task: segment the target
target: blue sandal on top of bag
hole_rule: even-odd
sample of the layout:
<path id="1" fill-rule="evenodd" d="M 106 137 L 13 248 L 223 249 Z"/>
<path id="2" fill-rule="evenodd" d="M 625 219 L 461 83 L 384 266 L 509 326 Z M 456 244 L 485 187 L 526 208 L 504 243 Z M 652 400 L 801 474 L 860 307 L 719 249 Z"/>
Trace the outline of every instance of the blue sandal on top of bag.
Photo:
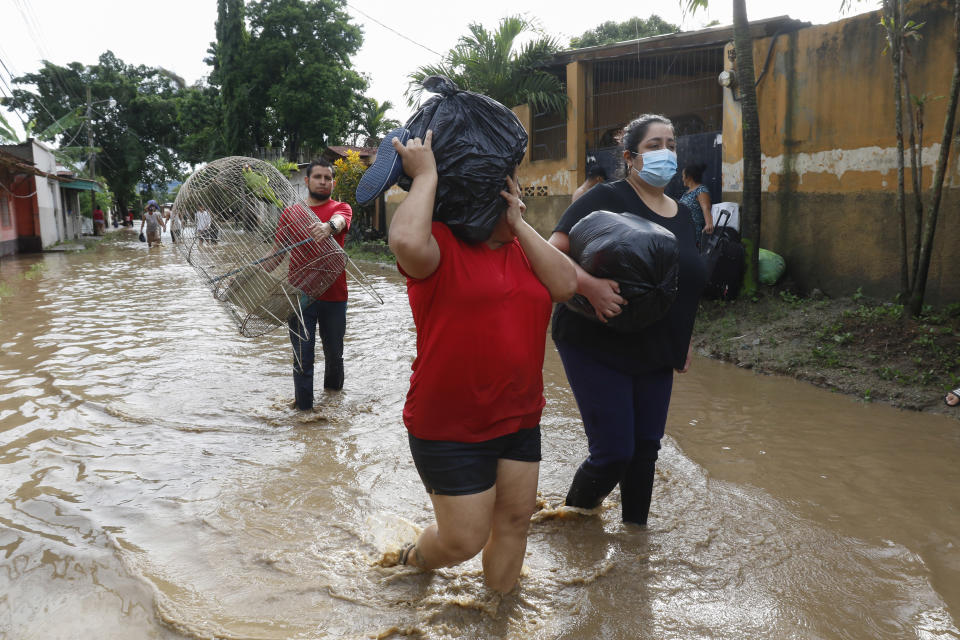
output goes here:
<path id="1" fill-rule="evenodd" d="M 378 147 L 376 158 L 372 165 L 365 171 L 358 184 L 356 191 L 356 199 L 359 204 L 364 205 L 372 201 L 391 186 L 397 182 L 402 171 L 402 165 L 400 157 L 392 145 L 392 140 L 396 138 L 404 145 L 410 138 L 410 132 L 403 127 L 398 127 L 388 133 Z"/>

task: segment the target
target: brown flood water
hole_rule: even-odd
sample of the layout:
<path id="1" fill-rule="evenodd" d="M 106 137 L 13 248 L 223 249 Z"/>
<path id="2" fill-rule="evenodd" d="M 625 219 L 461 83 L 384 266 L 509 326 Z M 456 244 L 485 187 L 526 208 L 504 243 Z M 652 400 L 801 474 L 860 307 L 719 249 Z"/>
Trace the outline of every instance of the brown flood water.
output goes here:
<path id="1" fill-rule="evenodd" d="M 555 510 L 586 448 L 577 413 L 552 344 L 548 344 L 541 491 L 545 509 L 534 517 L 520 590 L 501 599 L 484 589 L 478 560 L 433 574 L 376 566 L 376 561 L 431 521 L 429 502 L 410 459 L 400 415 L 414 349 L 414 333 L 402 281 L 392 269 L 364 266 L 386 303 L 382 307 L 354 289 L 348 319 L 346 390 L 321 397 L 322 410 L 304 417 L 287 407 L 292 396 L 289 345 L 282 331 L 257 340 L 243 339 L 169 244 L 148 251 L 131 233 L 126 241 L 88 253 L 3 259 L 0 277 L 14 292 L 0 304 L 0 585 L 0 638 L 385 638 L 678 639 L 957 639 L 960 604 L 960 429 L 956 420 L 867 405 L 786 379 L 763 377 L 702 358 L 677 381 L 648 531 L 622 527 L 615 493 L 598 516 L 571 516 Z"/>

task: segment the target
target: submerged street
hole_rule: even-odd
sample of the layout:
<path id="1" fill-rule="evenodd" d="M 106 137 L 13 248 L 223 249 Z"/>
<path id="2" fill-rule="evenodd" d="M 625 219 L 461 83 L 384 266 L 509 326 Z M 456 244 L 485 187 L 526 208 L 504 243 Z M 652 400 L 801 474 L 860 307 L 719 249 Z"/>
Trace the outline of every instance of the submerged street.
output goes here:
<path id="1" fill-rule="evenodd" d="M 21 255 L 2 260 L 0 278 L 11 289 L 0 305 L 0 562 L 0 638 L 338 638 L 731 639 L 960 639 L 960 467 L 960 436 L 954 420 L 863 403 L 788 379 L 765 377 L 700 357 L 676 383 L 647 530 L 622 526 L 616 490 L 597 515 L 583 516 L 558 508 L 587 447 L 576 407 L 552 343 L 547 344 L 540 511 L 534 516 L 519 590 L 501 598 L 484 588 L 478 560 L 432 573 L 376 564 L 432 521 L 429 501 L 412 462 L 400 416 L 415 350 L 415 335 L 403 280 L 391 265 L 361 264 L 385 304 L 351 286 L 347 325 L 345 389 L 340 393 L 317 393 L 318 410 L 302 415 L 291 408 L 290 346 L 281 330 L 257 340 L 244 337 L 169 243 L 148 250 L 132 231 L 118 231 L 96 249 L 70 254 Z"/>

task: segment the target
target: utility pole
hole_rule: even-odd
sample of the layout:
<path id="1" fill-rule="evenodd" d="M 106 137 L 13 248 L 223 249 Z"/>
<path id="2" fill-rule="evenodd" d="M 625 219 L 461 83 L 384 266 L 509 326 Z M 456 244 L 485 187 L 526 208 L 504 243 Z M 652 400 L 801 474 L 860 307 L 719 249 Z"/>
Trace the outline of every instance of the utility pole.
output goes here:
<path id="1" fill-rule="evenodd" d="M 92 98 L 89 84 L 86 88 L 86 97 L 87 101 L 86 112 L 87 144 L 88 148 L 88 167 L 91 180 L 95 180 L 95 153 L 93 145 L 93 138 L 91 120 L 92 122 Z M 96 208 L 96 191 L 91 188 L 91 216 Z M 106 219 L 104 222 L 106 228 Z"/>

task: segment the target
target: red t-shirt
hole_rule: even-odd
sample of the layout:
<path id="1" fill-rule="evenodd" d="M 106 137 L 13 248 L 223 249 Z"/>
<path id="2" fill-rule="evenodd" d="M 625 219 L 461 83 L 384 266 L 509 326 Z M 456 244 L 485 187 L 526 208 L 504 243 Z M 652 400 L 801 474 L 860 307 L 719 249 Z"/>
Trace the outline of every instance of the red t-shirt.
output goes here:
<path id="1" fill-rule="evenodd" d="M 345 256 L 341 254 L 335 256 L 323 253 L 322 244 L 308 242 L 291 250 L 288 279 L 290 283 L 314 299 L 329 301 L 347 301 L 347 287 L 345 271 Z M 352 210 L 349 204 L 330 199 L 323 204 L 307 208 L 303 205 L 296 205 L 285 210 L 281 215 L 275 235 L 275 243 L 280 247 L 286 247 L 310 238 L 308 227 L 318 219 L 322 222 L 328 222 L 333 215 L 338 214 L 343 217 L 346 222 L 344 229 L 333 238 L 343 248 L 346 232 L 349 228 L 352 217 Z M 335 271 L 340 274 L 329 288 L 323 288 L 331 271 Z"/>
<path id="2" fill-rule="evenodd" d="M 94 221 L 103 221 L 104 219 L 104 212 L 100 209 L 98 208 L 93 211 L 92 217 Z"/>
<path id="3" fill-rule="evenodd" d="M 432 222 L 432 232 L 442 253 L 438 269 L 425 279 L 407 278 L 408 296 L 417 332 L 417 353 L 402 419 L 410 433 L 421 439 L 472 442 L 485 441 L 538 425 L 544 404 L 542 374 L 547 327 L 551 309 L 551 297 L 545 286 L 535 276 L 518 240 L 493 251 L 483 243 L 472 245 L 457 239 L 445 224 Z"/>

